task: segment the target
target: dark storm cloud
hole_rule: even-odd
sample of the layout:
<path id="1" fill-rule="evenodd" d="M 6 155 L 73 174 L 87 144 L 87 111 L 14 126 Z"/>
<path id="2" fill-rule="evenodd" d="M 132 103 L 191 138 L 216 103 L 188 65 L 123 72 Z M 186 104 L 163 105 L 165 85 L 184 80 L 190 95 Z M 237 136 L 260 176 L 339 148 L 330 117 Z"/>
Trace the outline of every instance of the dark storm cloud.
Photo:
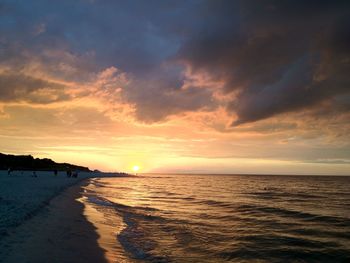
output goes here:
<path id="1" fill-rule="evenodd" d="M 135 106 L 137 118 L 145 122 L 160 121 L 171 115 L 187 111 L 194 111 L 213 108 L 212 90 L 201 87 L 182 88 L 187 79 L 184 72 L 189 67 L 192 73 L 205 72 L 211 79 L 220 81 L 224 93 L 236 92 L 235 99 L 230 102 L 226 109 L 239 116 L 234 125 L 267 118 L 279 114 L 317 106 L 320 102 L 331 101 L 335 104 L 342 100 L 342 105 L 348 105 L 341 97 L 349 93 L 350 51 L 350 2 L 337 0 L 331 1 L 320 0 L 296 1 L 289 0 L 245 1 L 115 1 L 110 0 L 14 1 L 3 0 L 0 6 L 0 57 L 3 65 L 12 66 L 14 71 L 30 60 L 39 61 L 52 76 L 68 81 L 89 82 L 91 77 L 107 68 L 115 67 L 121 72 L 126 72 L 132 81 L 122 89 L 122 99 Z M 1 95 L 11 97 L 9 90 L 3 90 Z M 340 111 L 348 111 L 349 106 L 337 107 Z M 54 50 L 56 55 L 46 51 Z"/>
<path id="2" fill-rule="evenodd" d="M 174 89 L 167 92 L 161 92 L 157 89 L 148 88 L 144 93 L 140 92 L 134 93 L 131 98 L 135 101 L 137 101 L 136 114 L 137 118 L 147 123 L 157 122 L 166 119 L 168 116 L 189 111 L 195 111 L 199 109 L 204 110 L 211 110 L 214 105 L 211 100 L 211 93 L 207 90 L 195 88 L 188 88 L 184 90 L 178 90 Z M 144 88 L 144 83 L 141 84 Z"/>
<path id="3" fill-rule="evenodd" d="M 102 0 L 90 1 L 73 1 L 67 0 L 51 2 L 38 0 L 34 2 L 22 1 L 4 1 L 3 10 L 4 15 L 0 20 L 0 31 L 4 37 L 0 41 L 0 57 L 15 70 L 23 64 L 28 63 L 34 59 L 44 65 L 45 70 L 52 76 L 68 81 L 76 81 L 88 83 L 91 77 L 111 66 L 118 68 L 119 72 L 126 72 L 132 81 L 132 85 L 125 85 L 122 92 L 124 101 L 135 105 L 138 119 L 148 122 L 159 121 L 172 114 L 200 109 L 209 107 L 211 102 L 211 94 L 207 91 L 196 89 L 181 89 L 184 82 L 183 67 L 166 61 L 176 53 L 185 37 L 190 33 L 197 23 L 192 23 L 192 14 L 198 4 L 197 0 L 190 3 L 186 1 L 106 1 Z M 92 60 L 94 65 L 87 66 Z M 70 54 L 67 59 L 64 54 Z M 66 72 L 70 68 L 74 69 Z"/>
<path id="4" fill-rule="evenodd" d="M 350 89 L 350 78 L 347 72 L 350 72 L 350 2 L 346 1 L 285 1 L 210 1 L 208 5 L 214 5 L 210 12 L 211 19 L 217 22 L 204 27 L 184 44 L 179 54 L 179 58 L 186 61 L 194 71 L 205 71 L 214 78 L 224 80 L 226 92 L 238 91 L 238 97 L 230 103 L 229 110 L 236 112 L 238 119 L 232 124 L 236 125 L 266 118 L 284 112 L 295 111 L 313 106 L 325 100 L 329 100 L 337 96 L 349 93 Z"/>
<path id="5" fill-rule="evenodd" d="M 0 101 L 4 102 L 25 101 L 40 104 L 45 104 L 60 101 L 69 100 L 70 96 L 64 92 L 64 86 L 59 84 L 54 83 L 41 79 L 28 76 L 22 74 L 2 73 L 0 75 Z"/>

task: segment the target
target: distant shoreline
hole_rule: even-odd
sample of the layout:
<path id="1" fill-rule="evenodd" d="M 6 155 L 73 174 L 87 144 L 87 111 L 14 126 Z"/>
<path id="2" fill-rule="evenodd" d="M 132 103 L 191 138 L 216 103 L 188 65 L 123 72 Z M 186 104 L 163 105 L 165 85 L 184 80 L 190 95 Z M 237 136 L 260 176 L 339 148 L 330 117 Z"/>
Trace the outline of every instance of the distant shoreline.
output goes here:
<path id="1" fill-rule="evenodd" d="M 44 171 L 57 170 L 62 171 L 71 170 L 75 170 L 87 172 L 91 172 L 91 170 L 87 167 L 72 164 L 68 163 L 58 163 L 48 158 L 39 159 L 41 158 L 35 158 L 31 155 L 18 155 L 6 154 L 0 153 L 0 170 L 29 170 L 27 171 L 34 170 L 39 170 Z"/>

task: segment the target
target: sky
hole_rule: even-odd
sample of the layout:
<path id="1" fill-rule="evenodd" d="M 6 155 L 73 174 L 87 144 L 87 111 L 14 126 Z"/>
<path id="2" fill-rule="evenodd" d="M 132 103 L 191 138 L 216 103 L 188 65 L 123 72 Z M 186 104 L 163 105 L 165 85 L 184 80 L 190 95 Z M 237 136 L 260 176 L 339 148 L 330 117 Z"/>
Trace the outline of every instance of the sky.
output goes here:
<path id="1" fill-rule="evenodd" d="M 68 162 L 106 171 L 131 171 L 133 166 L 140 166 L 140 172 L 180 173 L 318 174 L 350 175 L 350 1 L 331 0 L 268 0 L 216 1 L 196 0 L 177 1 L 70 0 L 0 0 L 0 152 L 15 154 L 29 154 L 40 158 L 47 157 L 59 162 Z"/>

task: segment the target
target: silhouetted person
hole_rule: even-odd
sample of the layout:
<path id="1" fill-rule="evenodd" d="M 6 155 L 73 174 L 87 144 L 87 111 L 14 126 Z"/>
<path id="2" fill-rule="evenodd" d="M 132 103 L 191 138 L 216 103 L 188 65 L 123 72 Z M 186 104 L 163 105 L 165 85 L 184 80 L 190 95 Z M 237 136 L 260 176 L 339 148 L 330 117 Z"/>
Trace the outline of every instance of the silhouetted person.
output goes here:
<path id="1" fill-rule="evenodd" d="M 36 171 L 33 171 L 32 176 L 33 177 L 37 177 L 37 175 Z"/>
<path id="2" fill-rule="evenodd" d="M 66 174 L 67 172 L 67 176 L 69 179 L 72 175 L 72 174 L 71 170 L 67 170 Z"/>
<path id="3" fill-rule="evenodd" d="M 73 175 L 74 178 L 77 178 L 78 176 L 78 172 L 74 172 Z"/>
<path id="4" fill-rule="evenodd" d="M 11 168 L 8 168 L 8 174 L 10 177 L 12 170 Z"/>
<path id="5" fill-rule="evenodd" d="M 54 170 L 54 176 L 57 176 L 58 175 L 58 171 L 56 170 Z"/>

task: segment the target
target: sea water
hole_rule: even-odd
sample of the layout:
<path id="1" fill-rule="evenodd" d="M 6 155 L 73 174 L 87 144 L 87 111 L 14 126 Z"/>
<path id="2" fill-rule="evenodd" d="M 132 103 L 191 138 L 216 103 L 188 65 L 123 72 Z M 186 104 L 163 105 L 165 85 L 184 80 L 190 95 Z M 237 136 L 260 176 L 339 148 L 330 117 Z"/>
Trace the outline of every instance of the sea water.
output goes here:
<path id="1" fill-rule="evenodd" d="M 91 179 L 84 191 L 85 204 L 98 212 L 94 217 L 90 217 L 100 231 L 101 240 L 109 240 L 101 244 L 112 262 L 350 262 L 350 178 L 330 176 L 276 176 L 254 175 L 148 175 L 136 177 Z"/>

